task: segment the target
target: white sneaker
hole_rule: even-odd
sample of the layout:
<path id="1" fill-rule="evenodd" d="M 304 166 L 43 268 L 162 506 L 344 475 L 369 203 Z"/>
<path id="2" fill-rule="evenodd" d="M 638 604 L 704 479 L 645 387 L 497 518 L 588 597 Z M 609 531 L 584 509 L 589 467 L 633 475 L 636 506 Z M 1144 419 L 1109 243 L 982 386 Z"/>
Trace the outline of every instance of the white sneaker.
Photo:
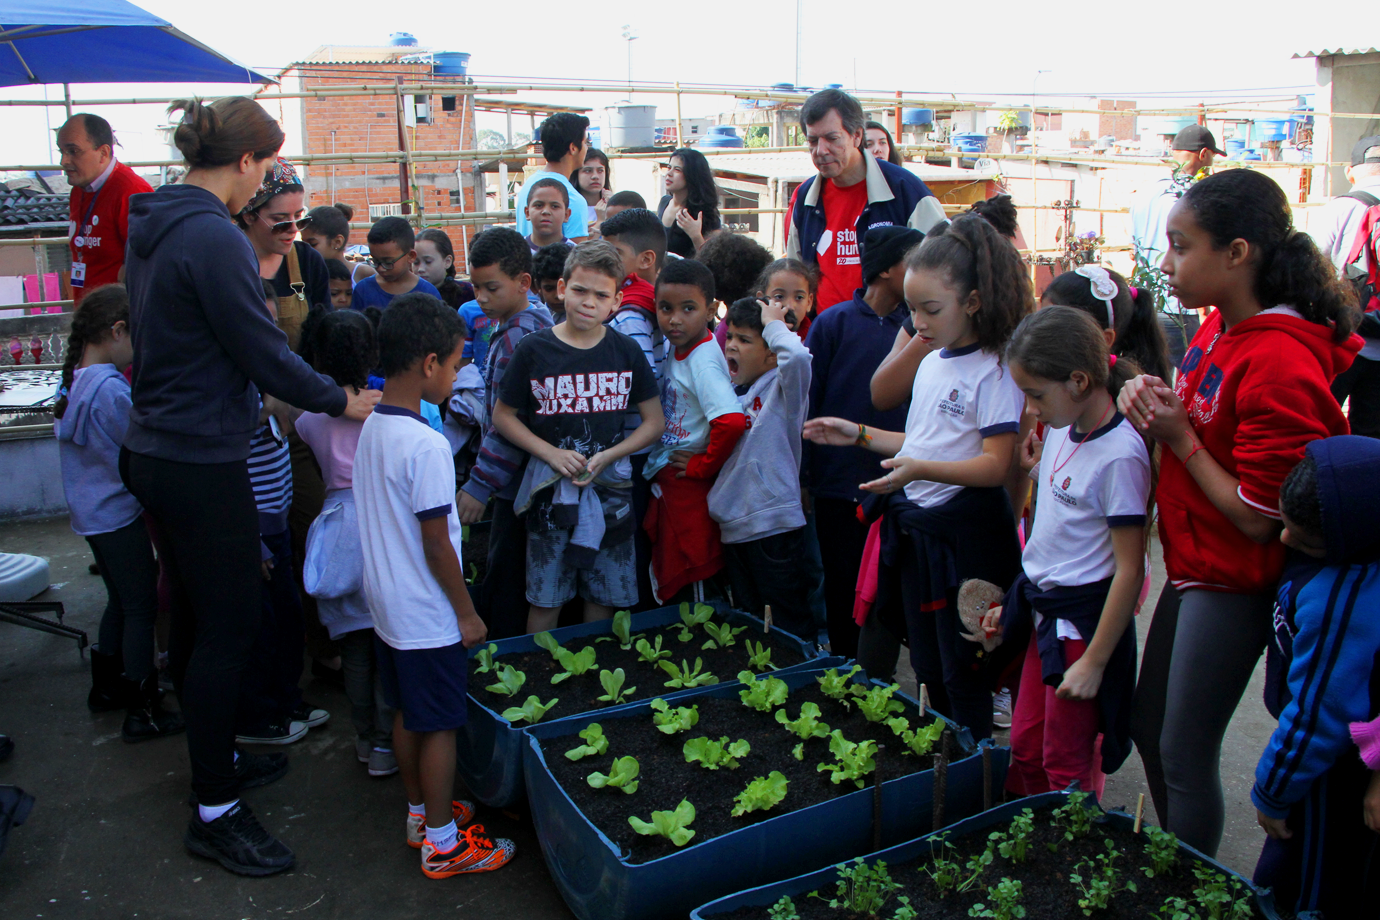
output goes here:
<path id="1" fill-rule="evenodd" d="M 372 751 L 372 742 L 363 738 L 356 738 L 355 743 L 356 755 L 358 762 L 367 764 L 370 760 L 370 755 Z"/>
<path id="2" fill-rule="evenodd" d="M 384 777 L 394 775 L 400 771 L 393 751 L 389 749 L 373 747 L 367 760 L 368 766 L 368 775 L 375 777 Z"/>
<path id="3" fill-rule="evenodd" d="M 993 727 L 1000 729 L 1009 729 L 1012 724 L 1012 703 L 1010 689 L 1003 688 L 993 696 Z"/>

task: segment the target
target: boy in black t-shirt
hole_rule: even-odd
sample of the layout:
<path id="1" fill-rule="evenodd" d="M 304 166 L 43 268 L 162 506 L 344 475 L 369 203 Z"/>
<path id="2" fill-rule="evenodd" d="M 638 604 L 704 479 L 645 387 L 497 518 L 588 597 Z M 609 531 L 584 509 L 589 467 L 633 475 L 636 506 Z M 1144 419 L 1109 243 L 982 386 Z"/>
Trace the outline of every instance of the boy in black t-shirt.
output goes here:
<path id="1" fill-rule="evenodd" d="M 500 385 L 492 422 L 501 434 L 531 455 L 514 509 L 527 515 L 528 536 L 527 597 L 530 607 L 527 626 L 529 634 L 554 628 L 561 607 L 578 593 L 585 599 L 585 622 L 610 617 L 615 609 L 638 603 L 633 538 L 636 522 L 632 511 L 629 455 L 658 441 L 664 428 L 658 386 L 640 347 L 629 338 L 602 325 L 620 304 L 624 266 L 612 244 L 600 241 L 577 245 L 566 263 L 559 290 L 566 309 L 566 321 L 521 339 Z M 643 422 L 625 439 L 623 415 L 635 404 Z"/>

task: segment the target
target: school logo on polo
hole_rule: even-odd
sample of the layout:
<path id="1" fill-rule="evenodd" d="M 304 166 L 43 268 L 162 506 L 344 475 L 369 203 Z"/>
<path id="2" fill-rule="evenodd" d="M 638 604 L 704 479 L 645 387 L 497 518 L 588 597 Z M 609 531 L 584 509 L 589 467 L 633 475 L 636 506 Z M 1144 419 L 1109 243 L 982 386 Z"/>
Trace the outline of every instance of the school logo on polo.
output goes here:
<path id="1" fill-rule="evenodd" d="M 609 411 L 627 411 L 631 389 L 632 371 L 586 374 L 568 374 L 552 377 L 528 379 L 532 393 L 538 404 L 537 415 L 580 414 Z"/>
<path id="2" fill-rule="evenodd" d="M 1071 484 L 1071 477 L 1066 477 L 1063 482 L 1062 487 L 1064 490 L 1068 490 Z"/>
<path id="3" fill-rule="evenodd" d="M 939 411 L 954 418 L 962 418 L 966 416 L 966 410 L 960 390 L 955 388 L 950 391 L 946 399 L 941 399 L 938 404 Z"/>
<path id="4" fill-rule="evenodd" d="M 1068 491 L 1072 482 L 1071 477 L 1066 477 L 1061 483 L 1052 487 L 1052 495 L 1055 500 L 1068 506 L 1078 507 L 1078 500 Z"/>

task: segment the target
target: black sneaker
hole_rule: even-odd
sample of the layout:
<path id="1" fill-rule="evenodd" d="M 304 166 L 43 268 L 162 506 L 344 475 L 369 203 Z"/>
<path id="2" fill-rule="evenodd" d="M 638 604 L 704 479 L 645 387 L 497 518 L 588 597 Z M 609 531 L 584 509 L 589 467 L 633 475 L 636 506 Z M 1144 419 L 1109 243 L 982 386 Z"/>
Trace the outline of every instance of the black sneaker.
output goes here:
<path id="1" fill-rule="evenodd" d="M 295 720 L 278 720 L 267 725 L 260 731 L 236 736 L 236 742 L 240 744 L 283 745 L 291 744 L 305 737 L 308 731 L 307 726 Z"/>
<path id="2" fill-rule="evenodd" d="M 289 848 L 266 831 L 253 815 L 245 803 L 239 802 L 232 809 L 211 822 L 204 822 L 194 812 L 183 840 L 189 852 L 218 862 L 231 872 L 249 876 L 268 876 L 291 868 L 296 857 Z"/>
<path id="3" fill-rule="evenodd" d="M 292 712 L 289 717 L 290 721 L 301 723 L 310 729 L 324 724 L 330 720 L 330 711 L 303 700 Z"/>
<path id="4" fill-rule="evenodd" d="M 288 756 L 282 753 L 262 754 L 240 752 L 235 764 L 235 776 L 237 784 L 237 791 L 263 786 L 273 782 L 285 775 L 289 768 Z"/>
<path id="5" fill-rule="evenodd" d="M 15 747 L 14 743 L 10 737 L 6 735 L 0 734 L 0 763 L 9 759 L 13 752 Z"/>

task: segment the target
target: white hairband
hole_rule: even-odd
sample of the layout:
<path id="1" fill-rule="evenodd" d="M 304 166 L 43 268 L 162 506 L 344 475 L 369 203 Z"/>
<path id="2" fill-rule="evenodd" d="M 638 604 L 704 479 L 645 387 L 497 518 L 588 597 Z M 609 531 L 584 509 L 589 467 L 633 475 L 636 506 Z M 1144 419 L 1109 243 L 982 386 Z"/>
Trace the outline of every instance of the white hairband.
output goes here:
<path id="1" fill-rule="evenodd" d="M 1083 265 L 1075 269 L 1075 273 L 1089 280 L 1093 295 L 1106 304 L 1109 328 L 1115 329 L 1115 318 L 1113 302 L 1118 292 L 1118 286 L 1105 268 L 1095 265 Z"/>

